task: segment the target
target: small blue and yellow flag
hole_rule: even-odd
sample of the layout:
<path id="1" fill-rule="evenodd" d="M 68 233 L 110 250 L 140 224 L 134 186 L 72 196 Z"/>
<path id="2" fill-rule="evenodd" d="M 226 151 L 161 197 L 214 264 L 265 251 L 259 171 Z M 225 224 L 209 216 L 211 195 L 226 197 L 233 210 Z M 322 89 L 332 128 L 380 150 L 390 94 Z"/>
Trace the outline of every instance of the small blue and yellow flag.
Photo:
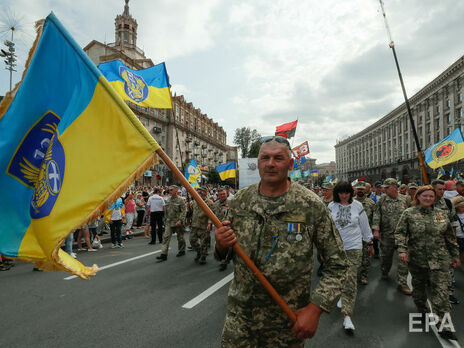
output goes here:
<path id="1" fill-rule="evenodd" d="M 430 167 L 434 169 L 459 160 L 464 158 L 464 141 L 462 133 L 460 129 L 461 128 L 457 128 L 441 141 L 435 144 L 428 148 L 425 152 L 425 161 Z"/>
<path id="2" fill-rule="evenodd" d="M 219 175 L 221 180 L 223 181 L 229 178 L 235 178 L 236 176 L 236 165 L 235 161 L 231 161 L 224 164 L 221 164 L 215 167 Z"/>
<path id="3" fill-rule="evenodd" d="M 305 163 L 306 163 L 307 158 L 303 156 L 303 157 L 296 158 L 294 161 L 294 163 L 293 168 L 295 169 L 299 167 Z"/>
<path id="4" fill-rule="evenodd" d="M 37 37 L 31 50 L 22 80 L 0 103 L 0 192 L 5 203 L 0 210 L 0 254 L 35 263 L 41 269 L 57 271 L 64 270 L 86 279 L 97 271 L 97 266 L 86 267 L 59 248 L 71 231 L 93 220 L 107 208 L 108 201 L 114 201 L 140 175 L 157 160 L 155 153 L 159 146 L 133 113 L 63 27 L 52 12 L 46 19 L 37 23 Z"/>
<path id="5" fill-rule="evenodd" d="M 197 183 L 198 179 L 202 173 L 200 167 L 199 167 L 194 159 L 192 159 L 185 171 L 184 175 L 189 183 L 193 183 L 193 184 Z M 198 187 L 194 185 L 193 185 L 193 187 Z"/>
<path id="6" fill-rule="evenodd" d="M 172 108 L 172 104 L 171 97 L 169 80 L 166 68 L 164 62 L 142 70 L 134 70 L 129 68 L 119 60 L 112 61 L 99 64 L 99 69 L 113 87 L 119 94 L 123 100 L 128 100 L 140 106 L 154 108 Z"/>
<path id="7" fill-rule="evenodd" d="M 318 175 L 318 170 L 311 170 L 311 176 L 317 177 Z"/>

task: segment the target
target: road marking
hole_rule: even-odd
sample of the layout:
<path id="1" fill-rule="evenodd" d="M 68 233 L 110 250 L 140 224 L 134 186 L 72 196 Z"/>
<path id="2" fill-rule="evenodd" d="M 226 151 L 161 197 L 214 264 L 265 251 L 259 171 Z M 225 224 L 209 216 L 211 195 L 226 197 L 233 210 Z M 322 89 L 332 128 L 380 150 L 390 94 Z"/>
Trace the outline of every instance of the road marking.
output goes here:
<path id="1" fill-rule="evenodd" d="M 182 308 L 190 309 L 197 305 L 228 283 L 233 279 L 234 275 L 233 273 L 232 273 L 227 276 L 218 282 L 213 285 L 209 288 L 191 300 L 183 305 Z"/>
<path id="2" fill-rule="evenodd" d="M 438 333 L 438 329 L 437 329 L 436 325 L 431 325 L 430 327 L 434 333 L 439 342 L 443 348 L 461 348 L 460 344 L 456 341 L 451 341 L 443 339 Z M 410 273 L 408 273 L 407 282 L 408 286 L 412 289 L 413 289 L 412 284 L 412 278 Z M 432 310 L 432 306 L 430 301 L 427 298 L 427 302 L 428 304 L 430 309 Z"/>
<path id="3" fill-rule="evenodd" d="M 98 271 L 101 271 L 110 268 L 129 262 L 146 257 L 152 255 L 162 252 L 160 251 L 162 250 L 158 250 L 156 251 L 141 255 L 131 258 L 110 264 L 105 266 L 99 267 Z M 78 278 L 78 277 L 74 275 L 72 276 L 70 276 L 63 279 L 65 280 L 69 280 L 73 279 Z"/>

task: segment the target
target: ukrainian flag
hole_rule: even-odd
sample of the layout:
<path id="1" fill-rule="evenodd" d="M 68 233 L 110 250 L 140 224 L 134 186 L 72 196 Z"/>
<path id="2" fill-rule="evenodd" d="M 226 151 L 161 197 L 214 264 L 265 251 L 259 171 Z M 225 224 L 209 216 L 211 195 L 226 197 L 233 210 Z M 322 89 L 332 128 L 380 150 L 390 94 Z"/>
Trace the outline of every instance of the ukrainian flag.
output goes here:
<path id="1" fill-rule="evenodd" d="M 235 161 L 231 161 L 233 162 L 227 162 L 227 163 L 216 166 L 216 169 L 219 175 L 221 180 L 223 181 L 229 178 L 235 178 L 236 176 L 236 165 Z"/>
<path id="2" fill-rule="evenodd" d="M 0 210 L 0 253 L 7 256 L 33 262 L 42 270 L 67 270 L 85 279 L 96 273 L 98 266 L 86 267 L 59 248 L 70 232 L 101 214 L 107 206 L 107 201 L 116 199 L 137 176 L 141 175 L 156 159 L 154 152 L 160 147 L 90 60 L 62 26 L 52 12 L 46 19 L 37 23 L 37 36 L 30 53 L 22 80 L 13 91 L 7 94 L 0 105 L 0 190 L 4 204 Z"/>
<path id="3" fill-rule="evenodd" d="M 154 66 L 141 70 L 134 70 L 129 68 L 119 60 L 112 61 L 99 64 L 99 69 L 122 98 L 143 107 L 160 108 L 172 108 L 172 105 L 169 80 L 164 62 Z"/>
<path id="4" fill-rule="evenodd" d="M 452 132 L 448 136 L 438 143 L 434 144 L 425 151 L 425 160 L 431 168 L 435 169 L 450 163 L 455 162 L 459 160 L 464 158 L 464 141 L 462 133 L 459 127 Z"/>

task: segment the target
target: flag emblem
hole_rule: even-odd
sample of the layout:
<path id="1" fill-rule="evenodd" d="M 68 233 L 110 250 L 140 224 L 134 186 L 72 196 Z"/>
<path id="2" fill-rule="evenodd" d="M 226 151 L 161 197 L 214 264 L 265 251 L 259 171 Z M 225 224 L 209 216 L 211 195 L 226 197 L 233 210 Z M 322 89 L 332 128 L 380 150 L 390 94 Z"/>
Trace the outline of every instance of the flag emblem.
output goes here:
<path id="1" fill-rule="evenodd" d="M 119 73 L 121 77 L 124 81 L 124 89 L 127 95 L 133 100 L 138 103 L 144 101 L 147 97 L 149 92 L 147 83 L 144 80 L 140 75 L 136 74 L 129 70 L 124 66 L 119 66 Z"/>
<path id="2" fill-rule="evenodd" d="M 438 144 L 432 151 L 432 155 L 435 161 L 436 160 L 445 160 L 449 157 L 452 156 L 455 151 L 456 147 L 456 142 L 452 140 L 448 140 L 447 142 Z"/>

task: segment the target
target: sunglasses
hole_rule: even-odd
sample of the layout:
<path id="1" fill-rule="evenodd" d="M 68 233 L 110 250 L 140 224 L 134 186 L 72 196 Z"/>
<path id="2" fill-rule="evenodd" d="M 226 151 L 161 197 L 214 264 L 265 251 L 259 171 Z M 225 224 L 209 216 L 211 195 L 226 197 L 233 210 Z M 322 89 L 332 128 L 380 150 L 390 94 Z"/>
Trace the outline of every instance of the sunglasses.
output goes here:
<path id="1" fill-rule="evenodd" d="M 290 149 L 291 149 L 290 144 L 286 138 L 281 136 L 271 136 L 263 141 L 263 144 L 266 143 L 273 141 L 283 144 L 284 144 Z"/>

